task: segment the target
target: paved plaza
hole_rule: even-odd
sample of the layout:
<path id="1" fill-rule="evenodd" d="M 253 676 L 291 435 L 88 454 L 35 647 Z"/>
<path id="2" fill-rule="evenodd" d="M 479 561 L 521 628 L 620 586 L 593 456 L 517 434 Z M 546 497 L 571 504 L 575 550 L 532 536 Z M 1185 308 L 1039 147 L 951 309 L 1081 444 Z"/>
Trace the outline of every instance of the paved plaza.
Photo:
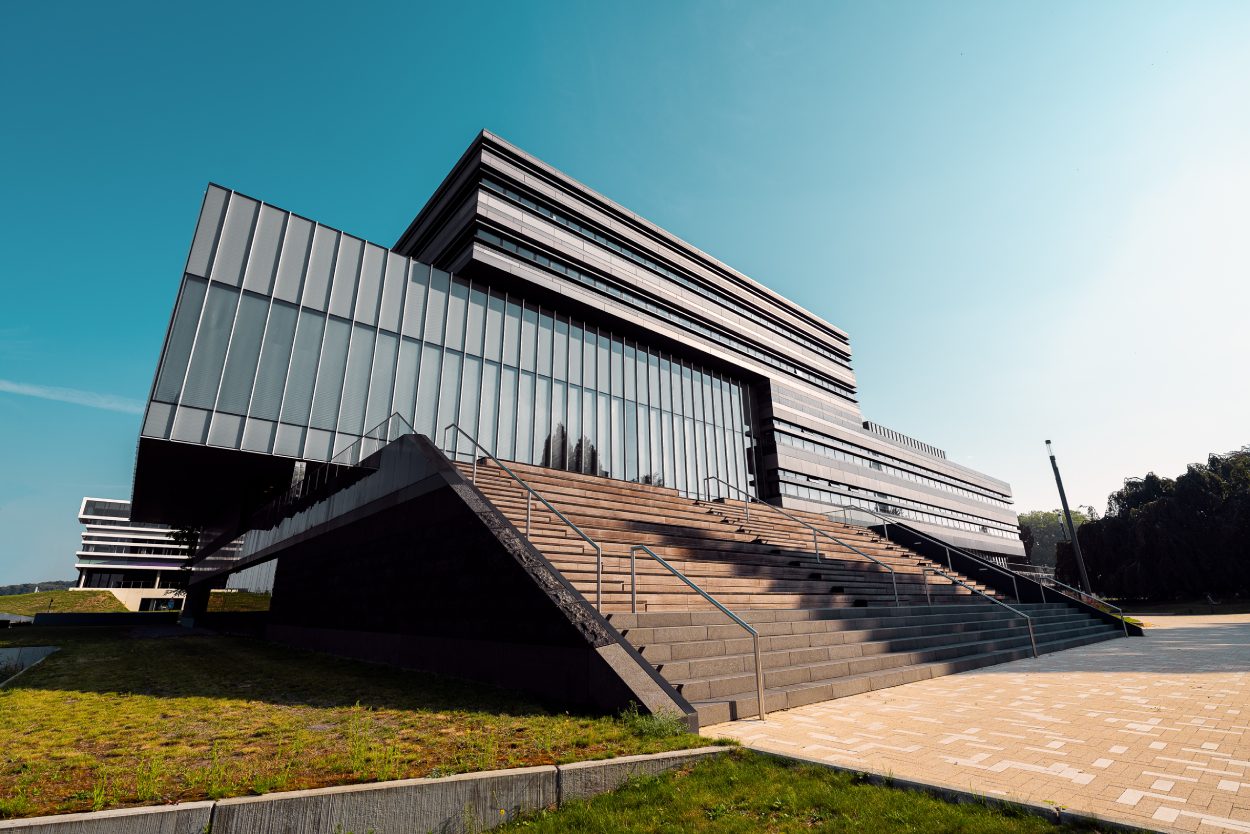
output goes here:
<path id="1" fill-rule="evenodd" d="M 794 755 L 931 784 L 1062 807 L 1108 819 L 1170 832 L 1250 832 L 1250 615 L 1202 617 L 1149 617 L 1146 637 L 1118 640 L 775 713 L 764 722 L 747 720 L 704 728 L 704 735 L 734 737 L 751 748 Z"/>

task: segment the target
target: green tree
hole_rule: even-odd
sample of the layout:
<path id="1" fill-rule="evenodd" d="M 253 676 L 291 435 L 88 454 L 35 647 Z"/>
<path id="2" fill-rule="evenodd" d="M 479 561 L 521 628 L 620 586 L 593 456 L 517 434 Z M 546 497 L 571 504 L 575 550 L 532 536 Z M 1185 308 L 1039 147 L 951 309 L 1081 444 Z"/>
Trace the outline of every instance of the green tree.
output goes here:
<path id="1" fill-rule="evenodd" d="M 1021 538 L 1024 543 L 1029 562 L 1034 565 L 1054 567 L 1056 563 L 1056 547 L 1059 542 L 1068 539 L 1068 533 L 1062 511 L 1057 509 L 1048 511 L 1032 511 L 1020 514 L 1018 518 L 1021 531 Z M 1098 515 L 1091 506 L 1073 510 L 1073 523 L 1077 528 Z"/>
<path id="2" fill-rule="evenodd" d="M 1094 591 L 1122 598 L 1158 600 L 1230 599 L 1250 595 L 1250 490 L 1250 446 L 1234 452 L 1209 456 L 1206 463 L 1190 465 L 1185 473 L 1174 479 L 1150 473 L 1143 477 L 1126 479 L 1124 486 L 1109 497 L 1107 516 L 1078 528 L 1079 540 Z M 1075 573 L 1069 548 L 1060 548 L 1057 571 L 1061 579 Z"/>

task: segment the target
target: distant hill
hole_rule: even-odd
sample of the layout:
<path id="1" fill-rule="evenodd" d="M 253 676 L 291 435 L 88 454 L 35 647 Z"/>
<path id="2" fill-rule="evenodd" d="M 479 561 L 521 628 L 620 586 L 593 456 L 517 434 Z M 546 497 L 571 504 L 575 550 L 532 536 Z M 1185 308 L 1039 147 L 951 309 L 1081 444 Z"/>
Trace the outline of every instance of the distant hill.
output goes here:
<path id="1" fill-rule="evenodd" d="M 51 580 L 42 582 L 7 585 L 0 586 L 0 596 L 6 596 L 33 593 L 37 589 L 41 591 L 65 590 L 76 586 L 76 580 Z"/>

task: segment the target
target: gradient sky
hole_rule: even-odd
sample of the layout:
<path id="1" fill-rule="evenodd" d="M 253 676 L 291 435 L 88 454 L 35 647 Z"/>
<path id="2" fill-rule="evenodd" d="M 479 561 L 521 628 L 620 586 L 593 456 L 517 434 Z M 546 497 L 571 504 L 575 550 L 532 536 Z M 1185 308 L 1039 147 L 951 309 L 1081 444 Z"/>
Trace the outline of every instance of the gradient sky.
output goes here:
<path id="1" fill-rule="evenodd" d="M 490 129 L 851 332 L 864 416 L 945 449 L 952 458 L 1012 482 L 1021 511 L 1058 504 L 1042 440 L 1053 437 L 1073 502 L 1102 507 L 1127 475 L 1180 473 L 1187 463 L 1250 443 L 1250 323 L 1250 3 L 1024 3 L 479 2 L 471 3 L 232 3 L 8 3 L 0 37 L 2 194 L 0 219 L 0 583 L 72 577 L 81 496 L 128 496 L 142 402 L 148 393 L 205 184 L 211 180 L 380 243 L 392 243 L 479 129 Z"/>

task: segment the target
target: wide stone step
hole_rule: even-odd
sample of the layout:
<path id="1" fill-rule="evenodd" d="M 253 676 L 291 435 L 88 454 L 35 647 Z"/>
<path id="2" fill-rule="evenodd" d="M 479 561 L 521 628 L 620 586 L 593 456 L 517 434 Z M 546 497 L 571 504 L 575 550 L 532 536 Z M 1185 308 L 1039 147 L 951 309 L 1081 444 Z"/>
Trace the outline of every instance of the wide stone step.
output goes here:
<path id="1" fill-rule="evenodd" d="M 765 670 L 852 660 L 874 656 L 936 648 L 963 643 L 981 643 L 1005 639 L 1028 639 L 1027 627 L 1018 623 L 987 624 L 983 623 L 965 624 L 968 628 L 948 628 L 940 634 L 920 627 L 898 631 L 911 632 L 889 638 L 776 651 L 760 651 Z M 755 672 L 754 655 L 752 651 L 656 663 L 655 668 L 668 679 L 674 681 L 689 681 Z"/>
<path id="2" fill-rule="evenodd" d="M 857 620 L 839 619 L 807 621 L 756 622 L 750 624 L 761 634 L 761 642 L 765 649 L 805 647 L 890 638 L 900 629 L 909 629 L 903 636 L 911 636 L 912 629 L 924 629 L 943 634 L 948 627 L 969 624 L 985 624 L 1014 623 L 1027 632 L 1028 624 L 1023 618 L 988 611 L 977 616 L 961 612 L 946 615 L 935 613 L 906 617 Z M 729 642 L 735 644 L 724 651 L 749 651 L 751 638 L 740 625 L 722 619 L 720 623 L 699 625 L 620 628 L 621 633 L 639 650 L 665 644 L 689 644 L 703 641 L 723 644 Z M 1085 615 L 1068 611 L 1039 615 L 1032 618 L 1035 630 L 1059 623 L 1091 621 Z M 778 638 L 812 638 L 815 642 L 803 644 L 788 639 L 785 646 L 777 646 Z"/>
<path id="3" fill-rule="evenodd" d="M 765 697 L 768 711 L 776 711 L 834 699 L 1011 661 L 1032 657 L 1031 647 L 1025 646 L 1015 648 L 864 674 L 827 681 L 803 683 L 766 690 Z M 753 691 L 730 697 L 709 699 L 692 703 L 698 712 L 701 727 L 742 718 L 750 718 L 758 714 L 757 699 Z M 1109 628 L 1086 636 L 1039 643 L 1039 652 L 1044 654 L 1113 639 L 1120 634 Z"/>
<path id="4" fill-rule="evenodd" d="M 750 623 L 763 622 L 822 620 L 864 620 L 870 618 L 893 620 L 904 617 L 921 617 L 931 614 L 938 614 L 947 617 L 962 613 L 980 615 L 988 611 L 1006 612 L 1005 608 L 981 601 L 970 601 L 964 608 L 954 609 L 948 606 L 933 608 L 922 605 L 900 608 L 890 606 L 868 609 L 849 610 L 842 608 L 778 610 L 747 610 L 735 612 Z M 642 613 L 634 614 L 622 613 L 612 614 L 610 619 L 614 626 L 621 629 L 641 626 L 652 627 L 678 625 L 708 625 L 726 622 L 724 615 L 711 611 L 702 612 Z M 1031 603 L 1012 606 L 1026 613 L 1048 611 L 1075 611 L 1066 605 L 1054 603 Z"/>
<path id="5" fill-rule="evenodd" d="M 914 650 L 886 652 L 813 662 L 771 667 L 765 664 L 765 688 L 784 687 L 802 683 L 814 683 L 901 667 L 919 665 L 977 654 L 989 654 L 1023 646 L 1032 647 L 1025 631 L 990 638 L 938 641 L 936 645 Z M 703 700 L 751 691 L 756 686 L 753 661 L 750 669 L 733 673 L 686 678 L 664 676 L 689 700 Z M 1038 636 L 1040 653 L 1042 643 L 1077 639 L 1105 631 L 1102 625 L 1075 624 Z"/>

